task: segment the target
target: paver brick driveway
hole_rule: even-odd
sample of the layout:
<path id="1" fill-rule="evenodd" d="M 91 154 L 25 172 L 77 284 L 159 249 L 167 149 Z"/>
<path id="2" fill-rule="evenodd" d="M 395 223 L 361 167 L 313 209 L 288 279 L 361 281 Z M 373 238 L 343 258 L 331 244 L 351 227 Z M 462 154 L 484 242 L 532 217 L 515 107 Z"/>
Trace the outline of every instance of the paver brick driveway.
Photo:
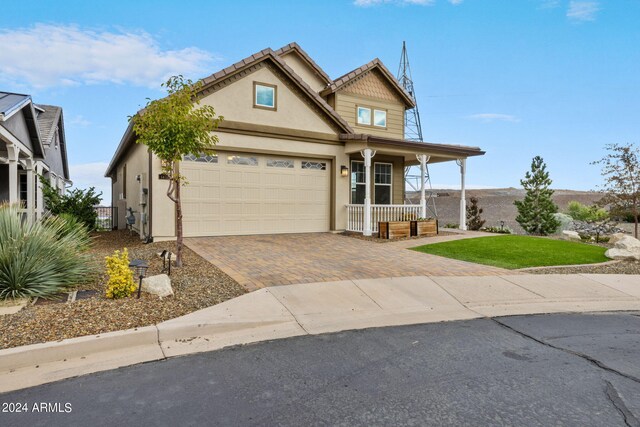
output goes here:
<path id="1" fill-rule="evenodd" d="M 421 253 L 404 249 L 408 246 L 419 246 L 421 242 L 378 243 L 330 233 L 294 234 L 185 238 L 187 246 L 203 257 L 223 270 L 242 285 L 251 290 L 267 286 L 355 279 L 411 276 L 480 275 L 491 275 L 504 274 L 506 270 Z"/>

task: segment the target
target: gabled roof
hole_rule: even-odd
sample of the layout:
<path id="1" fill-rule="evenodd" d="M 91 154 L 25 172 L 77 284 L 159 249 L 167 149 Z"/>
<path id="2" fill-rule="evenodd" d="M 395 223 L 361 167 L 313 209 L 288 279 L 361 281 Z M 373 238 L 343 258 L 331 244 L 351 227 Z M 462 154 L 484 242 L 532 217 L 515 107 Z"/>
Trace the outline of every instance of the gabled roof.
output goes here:
<path id="1" fill-rule="evenodd" d="M 327 86 L 331 84 L 332 81 L 328 74 L 296 43 L 292 42 L 274 51 L 275 54 L 281 57 L 285 56 L 293 52 L 297 53 L 316 73 L 319 78 L 324 81 Z"/>
<path id="2" fill-rule="evenodd" d="M 45 105 L 41 104 L 37 105 L 33 104 L 35 108 L 41 111 L 37 116 L 37 122 L 43 144 L 49 145 L 52 140 L 59 123 L 62 113 L 62 108 L 57 106 Z"/>
<path id="3" fill-rule="evenodd" d="M 393 75 L 377 57 L 375 59 L 364 65 L 355 69 L 336 79 L 325 89 L 319 93 L 322 96 L 326 96 L 339 90 L 349 83 L 376 69 L 379 70 L 383 77 L 388 81 L 405 103 L 408 108 L 414 108 L 415 104 L 412 98 L 400 84 Z"/>
<path id="4" fill-rule="evenodd" d="M 318 106 L 337 127 L 341 132 L 350 133 L 354 132 L 350 126 L 342 117 L 338 115 L 328 103 L 304 81 L 271 49 L 267 48 L 260 51 L 225 68 L 207 77 L 200 79 L 203 85 L 199 93 L 205 95 L 215 90 L 215 85 L 234 75 L 245 72 L 249 68 L 254 65 L 266 60 L 270 61 L 282 71 L 314 104 Z M 120 158 L 126 151 L 133 141 L 132 121 L 130 122 L 105 173 L 106 178 L 111 175 Z"/>
<path id="5" fill-rule="evenodd" d="M 339 115 L 333 109 L 329 104 L 286 64 L 272 49 L 267 48 L 240 61 L 203 79 L 202 78 L 203 86 L 200 92 L 205 94 L 217 83 L 233 75 L 243 72 L 248 68 L 258 63 L 266 60 L 270 60 L 294 82 L 302 92 L 306 94 L 343 132 L 354 133 L 349 124 Z"/>
<path id="6" fill-rule="evenodd" d="M 3 121 L 7 119 L 14 113 L 19 110 L 31 100 L 31 97 L 28 95 L 5 92 L 0 91 L 0 121 Z"/>

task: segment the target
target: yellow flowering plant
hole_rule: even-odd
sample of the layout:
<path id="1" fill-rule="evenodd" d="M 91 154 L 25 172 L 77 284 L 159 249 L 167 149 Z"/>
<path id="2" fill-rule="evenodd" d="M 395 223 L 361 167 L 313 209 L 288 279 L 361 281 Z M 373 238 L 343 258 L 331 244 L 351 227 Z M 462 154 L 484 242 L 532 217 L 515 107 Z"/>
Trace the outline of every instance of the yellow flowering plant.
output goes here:
<path id="1" fill-rule="evenodd" d="M 106 259 L 107 273 L 109 277 L 106 292 L 106 298 L 115 299 L 127 297 L 133 293 L 138 288 L 134 280 L 132 271 L 129 267 L 129 257 L 127 247 L 121 252 L 117 249 L 112 256 L 107 256 Z"/>

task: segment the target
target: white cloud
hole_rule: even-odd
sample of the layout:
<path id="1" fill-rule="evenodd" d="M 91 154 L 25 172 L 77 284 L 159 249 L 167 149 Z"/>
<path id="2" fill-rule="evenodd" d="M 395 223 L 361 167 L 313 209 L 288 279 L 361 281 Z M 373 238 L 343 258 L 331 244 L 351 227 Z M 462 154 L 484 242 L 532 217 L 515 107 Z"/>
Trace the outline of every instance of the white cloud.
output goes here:
<path id="1" fill-rule="evenodd" d="M 567 13 L 567 17 L 571 20 L 581 22 L 590 21 L 594 21 L 597 13 L 600 9 L 599 3 L 596 1 L 579 1 L 573 0 L 569 2 L 569 7 Z"/>
<path id="2" fill-rule="evenodd" d="M 384 4 L 409 5 L 420 5 L 427 6 L 435 4 L 435 0 L 354 0 L 353 5 L 363 7 L 367 7 L 374 6 Z M 460 0 L 453 0 L 456 1 L 462 1 Z"/>
<path id="3" fill-rule="evenodd" d="M 66 119 L 66 124 L 70 125 L 71 126 L 82 127 L 86 127 L 92 124 L 91 123 L 91 122 L 81 115 L 76 115 L 67 120 Z"/>
<path id="4" fill-rule="evenodd" d="M 515 116 L 506 114 L 492 113 L 483 113 L 479 114 L 474 114 L 466 117 L 467 118 L 484 122 L 488 123 L 489 122 L 499 121 L 512 122 L 518 122 L 521 120 Z"/>
<path id="5" fill-rule="evenodd" d="M 540 8 L 545 9 L 552 9 L 556 8 L 560 6 L 560 0 L 542 0 L 540 7 Z"/>
<path id="6" fill-rule="evenodd" d="M 464 1 L 462 0 L 447 0 L 453 5 L 458 5 L 462 3 Z"/>
<path id="7" fill-rule="evenodd" d="M 38 88 L 62 85 L 72 85 L 105 83 L 128 84 L 156 88 L 171 75 L 180 74 L 197 77 L 204 73 L 216 58 L 210 53 L 194 47 L 189 47 L 176 50 L 163 50 L 153 36 L 145 32 L 107 31 L 90 30 L 71 25 L 37 24 L 33 27 L 25 28 L 0 30 L 0 79 L 14 84 L 28 84 Z"/>
<path id="8" fill-rule="evenodd" d="M 109 164 L 105 162 L 95 162 L 93 163 L 89 163 L 70 165 L 69 168 L 70 177 L 73 182 L 73 187 L 83 189 L 87 189 L 90 187 L 95 187 L 97 193 L 102 192 L 102 204 L 111 204 L 111 180 L 103 176 Z"/>

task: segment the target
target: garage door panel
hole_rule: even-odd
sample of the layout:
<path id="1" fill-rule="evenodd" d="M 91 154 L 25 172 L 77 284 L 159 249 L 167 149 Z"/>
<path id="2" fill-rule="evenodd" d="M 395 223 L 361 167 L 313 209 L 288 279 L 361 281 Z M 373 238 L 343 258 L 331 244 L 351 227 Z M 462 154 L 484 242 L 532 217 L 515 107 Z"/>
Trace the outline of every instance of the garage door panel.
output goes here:
<path id="1" fill-rule="evenodd" d="M 303 159 L 282 158 L 293 162 L 294 168 L 280 167 L 267 167 L 267 157 L 250 155 L 258 159 L 258 165 L 241 165 L 224 162 L 214 164 L 187 161 L 181 162 L 181 171 L 190 183 L 183 190 L 184 223 L 185 235 L 190 236 L 309 232 L 320 232 L 329 230 L 330 165 L 327 161 L 327 170 L 301 169 Z"/>

